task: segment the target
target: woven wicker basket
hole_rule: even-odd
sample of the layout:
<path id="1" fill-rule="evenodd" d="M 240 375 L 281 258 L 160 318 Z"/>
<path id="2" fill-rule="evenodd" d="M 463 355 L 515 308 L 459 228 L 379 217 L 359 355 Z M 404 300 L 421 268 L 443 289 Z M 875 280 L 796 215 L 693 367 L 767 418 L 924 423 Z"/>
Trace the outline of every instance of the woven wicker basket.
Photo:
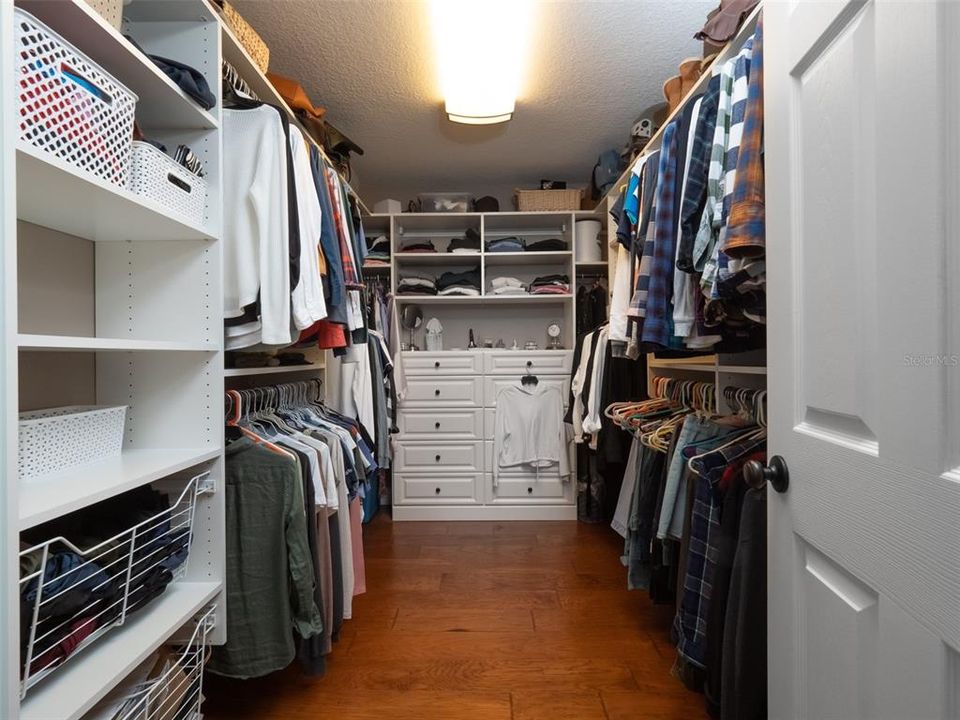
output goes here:
<path id="1" fill-rule="evenodd" d="M 525 190 L 515 189 L 517 207 L 518 211 L 556 211 L 579 210 L 583 190 L 579 188 L 573 189 L 547 190 Z"/>
<path id="2" fill-rule="evenodd" d="M 262 72 L 266 73 L 268 68 L 270 51 L 267 45 L 253 28 L 230 3 L 224 0 L 221 10 L 225 21 Z"/>

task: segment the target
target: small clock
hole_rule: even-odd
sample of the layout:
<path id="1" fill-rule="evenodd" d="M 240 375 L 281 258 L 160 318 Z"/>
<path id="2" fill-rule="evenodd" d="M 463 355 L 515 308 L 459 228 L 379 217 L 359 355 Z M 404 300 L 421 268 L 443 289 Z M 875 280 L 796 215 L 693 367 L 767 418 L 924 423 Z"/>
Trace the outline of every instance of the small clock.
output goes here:
<path id="1" fill-rule="evenodd" d="M 548 345 L 548 349 L 562 349 L 562 345 L 560 342 L 561 328 L 558 323 L 551 323 L 547 328 L 547 334 L 550 339 Z"/>

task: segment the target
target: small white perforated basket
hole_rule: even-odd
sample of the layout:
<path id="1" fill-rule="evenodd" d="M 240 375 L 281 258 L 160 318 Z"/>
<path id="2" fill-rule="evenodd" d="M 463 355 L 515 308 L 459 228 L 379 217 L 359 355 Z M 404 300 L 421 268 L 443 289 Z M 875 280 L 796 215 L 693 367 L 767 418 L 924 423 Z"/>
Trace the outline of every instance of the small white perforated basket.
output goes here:
<path id="1" fill-rule="evenodd" d="M 204 218 L 207 193 L 207 185 L 206 181 L 190 172 L 163 152 L 149 143 L 137 141 L 132 146 L 130 169 L 127 182 L 128 189 L 135 194 L 152 200 L 196 224 L 201 224 Z"/>
<path id="2" fill-rule="evenodd" d="M 121 454 L 125 418 L 127 406 L 68 406 L 64 407 L 19 413 L 18 469 L 20 480 L 28 480 Z"/>
<path id="3" fill-rule="evenodd" d="M 19 134 L 20 139 L 73 165 L 120 186 L 124 186 L 129 160 L 137 96 L 52 30 L 28 13 L 16 7 L 14 11 Z"/>

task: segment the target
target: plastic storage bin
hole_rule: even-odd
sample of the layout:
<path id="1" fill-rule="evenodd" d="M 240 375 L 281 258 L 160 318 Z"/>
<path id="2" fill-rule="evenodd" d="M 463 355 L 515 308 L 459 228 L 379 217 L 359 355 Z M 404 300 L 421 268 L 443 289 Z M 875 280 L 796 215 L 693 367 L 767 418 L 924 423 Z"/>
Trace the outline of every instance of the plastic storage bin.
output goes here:
<path id="1" fill-rule="evenodd" d="M 18 464 L 20 480 L 30 480 L 121 454 L 124 426 L 127 406 L 68 406 L 24 413 L 19 415 Z"/>
<path id="2" fill-rule="evenodd" d="M 195 224 L 202 224 L 204 219 L 207 194 L 207 184 L 205 180 L 190 172 L 163 152 L 149 143 L 137 141 L 133 143 L 129 174 L 127 182 L 128 189 L 139 196 L 152 200 Z"/>
<path id="3" fill-rule="evenodd" d="M 44 24 L 19 8 L 14 8 L 19 129 L 20 140 L 44 151 L 61 160 L 121 187 L 125 185 L 131 150 L 134 116 L 137 96 Z"/>
<path id="4" fill-rule="evenodd" d="M 438 213 L 442 212 L 461 213 L 470 212 L 472 209 L 472 196 L 467 193 L 422 193 L 418 195 L 421 212 L 428 213 Z"/>

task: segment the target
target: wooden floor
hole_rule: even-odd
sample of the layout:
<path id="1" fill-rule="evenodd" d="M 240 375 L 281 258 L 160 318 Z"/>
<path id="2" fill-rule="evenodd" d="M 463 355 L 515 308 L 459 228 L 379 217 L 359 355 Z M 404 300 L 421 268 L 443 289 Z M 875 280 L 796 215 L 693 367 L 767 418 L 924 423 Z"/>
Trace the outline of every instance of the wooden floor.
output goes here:
<path id="1" fill-rule="evenodd" d="M 675 655 L 669 639 L 670 609 L 651 605 L 645 592 L 628 592 L 619 558 L 623 542 L 607 527 L 568 522 L 479 522 L 395 523 L 382 514 L 364 529 L 368 593 L 354 600 L 354 618 L 347 622 L 322 679 L 304 678 L 295 666 L 262 679 L 241 682 L 206 675 L 204 712 L 206 720 L 329 718 L 333 720 L 455 719 L 480 720 L 698 720 L 705 717 L 702 696 L 689 692 L 669 673 Z"/>

